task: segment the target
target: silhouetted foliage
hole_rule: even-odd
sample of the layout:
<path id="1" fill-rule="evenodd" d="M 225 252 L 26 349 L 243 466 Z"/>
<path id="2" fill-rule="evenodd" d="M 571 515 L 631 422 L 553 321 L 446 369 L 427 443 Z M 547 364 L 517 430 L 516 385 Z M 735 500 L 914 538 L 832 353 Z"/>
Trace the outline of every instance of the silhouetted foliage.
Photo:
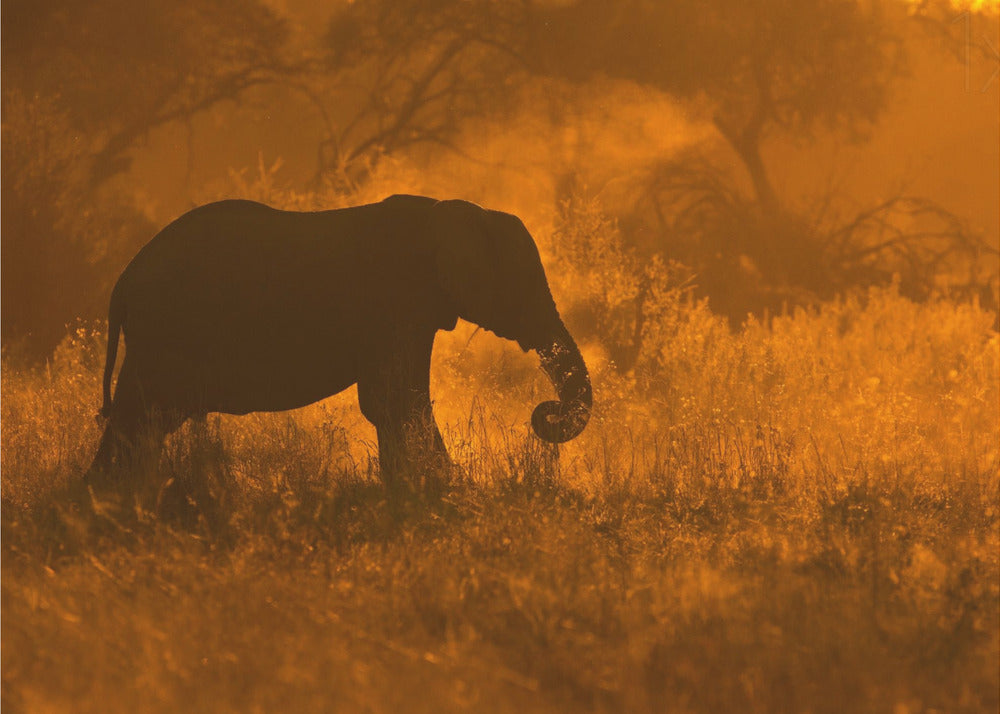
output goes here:
<path id="1" fill-rule="evenodd" d="M 900 4 L 828 0 L 801 4 L 782 0 L 664 2 L 579 0 L 537 1 L 356 0 L 310 11 L 320 22 L 308 29 L 295 21 L 301 8 L 234 0 L 163 2 L 12 0 L 3 5 L 3 346 L 37 358 L 47 354 L 75 317 L 96 317 L 124 260 L 151 232 L 125 179 L 133 170 L 132 161 L 153 131 L 195 121 L 209 110 L 219 122 L 262 116 L 292 96 L 308 117 L 300 146 L 315 147 L 315 171 L 288 190 L 309 192 L 298 207 L 342 207 L 361 191 L 370 200 L 378 170 L 404 160 L 419 171 L 443 155 L 477 161 L 474 137 L 496 129 L 513 134 L 530 121 L 573 136 L 587 120 L 581 99 L 613 86 L 635 89 L 635 96 L 674 102 L 721 147 L 678 140 L 687 150 L 636 166 L 609 166 L 619 177 L 644 171 L 645 184 L 628 175 L 634 192 L 606 208 L 622 242 L 625 272 L 644 266 L 653 256 L 691 266 L 701 295 L 711 295 L 713 307 L 738 322 L 749 312 L 822 299 L 856 283 L 887 282 L 898 274 L 901 291 L 917 297 L 943 285 L 984 292 L 993 250 L 945 205 L 891 192 L 855 214 L 831 209 L 816 213 L 793 206 L 772 184 L 767 141 L 808 142 L 819 136 L 862 140 L 883 115 L 906 68 L 913 35 L 938 38 L 958 62 L 993 58 L 988 34 L 997 17 L 982 31 L 947 0 Z M 575 200 L 576 178 L 586 172 L 578 155 L 558 156 L 556 149 L 530 169 L 556 179 L 556 203 Z M 614 360 L 621 366 L 634 362 L 632 338 L 605 320 L 610 343 L 632 345 Z M 633 110 L 614 100 L 601 107 L 603 122 Z M 189 185 L 188 195 L 200 201 L 220 186 Z M 542 213 L 561 210 L 546 198 Z M 186 209 L 174 199 L 166 214 Z M 572 140 L 553 134 L 552 145 Z"/>
<path id="2" fill-rule="evenodd" d="M 678 263 L 664 260 L 662 256 L 646 254 L 628 244 L 617 223 L 603 212 L 599 202 L 576 194 L 560 203 L 550 247 L 554 257 L 559 293 L 573 296 L 566 313 L 567 322 L 581 338 L 602 346 L 615 370 L 622 374 L 633 372 L 650 350 L 659 348 L 656 337 L 665 317 L 691 291 L 691 270 Z"/>
<path id="3" fill-rule="evenodd" d="M 105 182 L 129 169 L 132 149 L 153 129 L 189 117 L 224 100 L 236 100 L 248 87 L 273 81 L 291 69 L 280 53 L 285 37 L 283 21 L 262 4 L 228 0 L 138 3 L 109 0 L 84 4 L 61 0 L 14 2 L 4 4 L 3 37 L 3 345 L 35 359 L 48 353 L 65 334 L 65 325 L 80 317 L 92 318 L 101 315 L 112 277 L 136 244 L 148 237 L 151 227 L 120 191 L 102 191 Z"/>
<path id="4" fill-rule="evenodd" d="M 887 107 L 894 81 L 906 72 L 906 10 L 841 0 L 801 3 L 773 0 L 667 3 L 577 1 L 550 6 L 533 20 L 545 30 L 544 39 L 532 46 L 532 63 L 537 70 L 583 82 L 605 74 L 665 91 L 685 102 L 695 114 L 707 116 L 744 171 L 734 173 L 728 158 L 692 150 L 659 162 L 648 174 L 621 224 L 626 243 L 645 255 L 678 260 L 694 269 L 698 294 L 710 296 L 712 307 L 738 325 L 749 313 L 776 312 L 790 305 L 815 303 L 853 286 L 897 281 L 907 296 L 924 299 L 935 289 L 980 296 L 988 306 L 995 304 L 995 250 L 956 216 L 928 199 L 898 195 L 848 216 L 831 214 L 832 196 L 825 196 L 825 209 L 815 214 L 791 207 L 772 185 L 763 150 L 766 139 L 780 135 L 801 142 L 823 128 L 851 140 L 861 140 Z M 922 6 L 911 14 L 927 23 L 931 9 Z M 752 191 L 741 188 L 747 177 Z"/>
<path id="5" fill-rule="evenodd" d="M 535 19 L 547 30 L 539 35 L 533 58 L 542 71 L 582 80 L 600 74 L 629 79 L 695 102 L 706 113 L 743 163 L 753 183 L 757 200 L 768 207 L 777 201 L 761 155 L 761 142 L 769 132 L 780 131 L 802 138 L 820 124 L 857 131 L 874 121 L 885 104 L 890 82 L 901 67 L 898 46 L 878 8 L 866 9 L 854 0 L 823 0 L 806 4 L 781 0 L 733 0 L 672 3 L 648 3 L 635 0 L 580 0 L 552 7 Z"/>
<path id="6" fill-rule="evenodd" d="M 817 208 L 797 212 L 780 207 L 767 207 L 740 192 L 733 177 L 698 155 L 684 154 L 679 160 L 666 161 L 653 171 L 622 224 L 629 241 L 648 254 L 661 254 L 691 267 L 695 274 L 696 293 L 711 298 L 712 308 L 738 325 L 750 314 L 776 313 L 795 305 L 813 305 L 856 287 L 897 282 L 902 293 L 913 299 L 926 299 L 937 291 L 964 298 L 978 297 L 986 307 L 996 307 L 996 250 L 957 216 L 930 200 L 900 194 L 857 212 L 837 210 L 828 194 Z"/>
<path id="7" fill-rule="evenodd" d="M 66 335 L 66 326 L 77 319 L 102 315 L 112 269 L 126 258 L 121 251 L 137 236 L 147 235 L 152 226 L 131 205 L 106 197 L 98 200 L 87 173 L 89 155 L 83 142 L 73 140 L 75 133 L 66 117 L 46 98 L 31 98 L 4 85 L 4 123 L 2 137 L 2 209 L 3 259 L 0 279 L 2 339 L 5 351 L 29 360 L 47 355 Z"/>
<path id="8" fill-rule="evenodd" d="M 134 143 L 154 128 L 184 118 L 224 100 L 236 100 L 247 88 L 276 80 L 293 69 L 282 51 L 287 36 L 284 21 L 263 3 L 234 0 L 188 0 L 133 3 L 125 0 L 101 0 L 84 4 L 67 0 L 7 2 L 4 7 L 3 50 L 5 86 L 14 86 L 30 96 L 48 97 L 86 147 L 92 180 L 96 185 L 126 169 Z"/>
<path id="9" fill-rule="evenodd" d="M 324 95 L 336 106 L 327 113 L 327 134 L 320 143 L 317 176 L 338 179 L 364 177 L 378 157 L 422 144 L 458 150 L 452 142 L 461 126 L 475 116 L 497 115 L 511 99 L 505 91 L 512 76 L 518 72 L 527 3 L 450 2 L 443 0 L 361 0 L 343 5 L 332 18 L 324 38 L 323 71 L 328 73 Z"/>

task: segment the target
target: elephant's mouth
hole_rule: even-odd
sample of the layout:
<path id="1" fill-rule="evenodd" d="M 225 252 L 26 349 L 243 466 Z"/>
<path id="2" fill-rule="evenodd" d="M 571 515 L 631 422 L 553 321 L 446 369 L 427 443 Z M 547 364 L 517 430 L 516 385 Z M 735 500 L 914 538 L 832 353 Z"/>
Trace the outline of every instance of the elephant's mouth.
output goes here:
<path id="1" fill-rule="evenodd" d="M 544 346 L 536 348 L 540 356 L 542 368 L 552 382 L 559 397 L 558 401 L 547 401 L 540 404 L 533 411 L 531 422 L 536 435 L 548 443 L 561 443 L 571 440 L 580 434 L 588 423 L 593 402 L 592 389 L 588 371 L 578 347 L 561 322 L 555 336 L 542 342 Z"/>

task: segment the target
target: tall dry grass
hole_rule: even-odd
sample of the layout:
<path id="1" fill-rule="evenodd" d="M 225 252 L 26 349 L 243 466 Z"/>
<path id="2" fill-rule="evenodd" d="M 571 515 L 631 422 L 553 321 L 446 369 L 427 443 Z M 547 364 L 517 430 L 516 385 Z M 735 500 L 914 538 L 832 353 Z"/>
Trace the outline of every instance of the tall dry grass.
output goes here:
<path id="1" fill-rule="evenodd" d="M 998 551 L 998 393 L 1000 346 L 991 315 L 970 304 L 910 302 L 888 288 L 747 325 L 736 333 L 683 290 L 664 290 L 634 369 L 622 372 L 598 338 L 583 344 L 595 385 L 595 416 L 584 435 L 557 451 L 529 434 L 530 408 L 549 391 L 532 357 L 466 325 L 437 341 L 432 388 L 446 440 L 461 468 L 446 485 L 386 499 L 373 465 L 374 435 L 348 393 L 296 413 L 212 418 L 174 435 L 157 465 L 96 493 L 77 483 L 94 447 L 103 335 L 81 328 L 41 370 L 5 365 L 2 373 L 3 705 L 13 711 L 640 711 L 987 712 L 998 707 Z M 589 298 L 585 281 L 561 287 L 570 307 Z"/>

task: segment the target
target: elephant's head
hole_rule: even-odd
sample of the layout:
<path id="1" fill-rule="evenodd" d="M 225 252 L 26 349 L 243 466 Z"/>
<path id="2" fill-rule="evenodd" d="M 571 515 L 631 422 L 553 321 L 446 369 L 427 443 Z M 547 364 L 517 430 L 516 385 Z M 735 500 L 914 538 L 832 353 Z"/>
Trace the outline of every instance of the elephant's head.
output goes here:
<path id="1" fill-rule="evenodd" d="M 484 209 L 464 201 L 440 201 L 431 208 L 430 228 L 436 248 L 436 269 L 447 299 L 460 317 L 508 339 L 515 340 L 525 350 L 537 350 L 543 369 L 555 387 L 559 400 L 542 402 L 532 414 L 532 427 L 540 438 L 551 443 L 566 442 L 580 434 L 588 422 L 592 405 L 592 390 L 589 375 L 580 351 L 560 318 L 551 294 L 535 243 L 521 221 L 514 215 Z"/>

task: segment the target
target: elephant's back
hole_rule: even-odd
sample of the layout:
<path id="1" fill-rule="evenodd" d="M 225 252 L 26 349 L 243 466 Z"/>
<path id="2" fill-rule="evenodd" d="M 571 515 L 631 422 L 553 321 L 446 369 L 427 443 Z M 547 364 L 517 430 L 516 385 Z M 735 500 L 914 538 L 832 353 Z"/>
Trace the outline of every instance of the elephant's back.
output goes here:
<path id="1" fill-rule="evenodd" d="M 413 236 L 399 236 L 414 225 L 434 200 L 415 196 L 394 196 L 380 203 L 327 211 L 309 212 L 283 211 L 250 200 L 226 200 L 201 206 L 181 216 L 163 229 L 139 251 L 123 272 L 120 281 L 144 287 L 154 282 L 170 292 L 171 287 L 207 289 L 224 282 L 227 287 L 253 283 L 264 294 L 274 287 L 287 288 L 321 271 L 329 277 L 325 284 L 349 282 L 366 261 L 389 261 L 388 253 L 399 248 L 389 244 L 401 237 L 405 240 Z"/>
<path id="2" fill-rule="evenodd" d="M 136 328 L 143 324 L 160 331 L 166 328 L 228 328 L 230 332 L 244 322 L 259 328 L 287 323 L 296 317 L 288 314 L 289 309 L 304 317 L 312 305 L 318 315 L 340 292 L 349 291 L 354 273 L 348 266 L 364 259 L 363 240 L 367 233 L 362 216 L 349 212 L 330 212 L 326 215 L 287 212 L 249 201 L 225 201 L 197 208 L 172 222 L 143 247 L 126 268 L 120 279 L 126 307 L 127 325 Z"/>
<path id="3" fill-rule="evenodd" d="M 194 277 L 236 279 L 242 276 L 261 278 L 261 274 L 278 270 L 299 255 L 314 258 L 332 243 L 345 244 L 353 231 L 316 230 L 324 220 L 331 225 L 331 217 L 341 214 L 332 220 L 334 224 L 350 224 L 352 217 L 349 212 L 302 213 L 278 210 L 256 202 L 244 200 L 227 200 L 201 206 L 181 216 L 164 228 L 139 251 L 123 272 L 121 281 L 142 285 L 160 279 L 184 277 L 189 284 Z"/>

